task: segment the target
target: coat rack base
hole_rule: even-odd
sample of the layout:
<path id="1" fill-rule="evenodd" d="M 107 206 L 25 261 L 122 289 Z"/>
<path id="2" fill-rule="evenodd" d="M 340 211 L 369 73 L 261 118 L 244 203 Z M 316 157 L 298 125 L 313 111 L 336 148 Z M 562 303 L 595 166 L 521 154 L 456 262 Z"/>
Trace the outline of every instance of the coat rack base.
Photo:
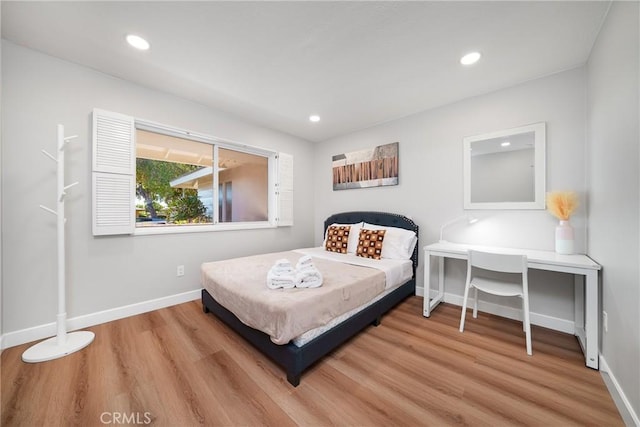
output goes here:
<path id="1" fill-rule="evenodd" d="M 32 346 L 23 353 L 22 360 L 28 363 L 35 363 L 47 361 L 63 357 L 80 350 L 87 346 L 94 340 L 95 334 L 89 331 L 78 331 L 67 333 L 65 342 L 61 345 L 57 336 L 52 337 Z"/>

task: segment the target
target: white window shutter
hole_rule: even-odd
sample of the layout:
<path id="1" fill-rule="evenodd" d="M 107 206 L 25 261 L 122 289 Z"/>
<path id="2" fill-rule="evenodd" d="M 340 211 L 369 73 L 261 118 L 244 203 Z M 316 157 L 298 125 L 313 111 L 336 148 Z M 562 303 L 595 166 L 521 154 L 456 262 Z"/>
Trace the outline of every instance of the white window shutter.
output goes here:
<path id="1" fill-rule="evenodd" d="M 285 153 L 278 153 L 278 176 L 277 205 L 278 209 L 277 216 L 277 222 L 278 226 L 293 226 L 293 184 L 294 180 L 293 171 L 293 156 Z"/>
<path id="2" fill-rule="evenodd" d="M 92 140 L 93 144 L 92 190 L 93 208 L 93 235 L 101 235 L 132 234 L 135 229 L 135 126 L 133 117 L 94 108 L 93 115 Z"/>

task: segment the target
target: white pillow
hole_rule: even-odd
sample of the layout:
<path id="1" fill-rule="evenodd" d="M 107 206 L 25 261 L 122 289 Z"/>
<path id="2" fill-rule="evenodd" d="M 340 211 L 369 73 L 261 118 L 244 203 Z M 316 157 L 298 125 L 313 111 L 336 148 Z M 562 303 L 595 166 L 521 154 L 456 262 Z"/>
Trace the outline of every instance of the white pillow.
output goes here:
<path id="1" fill-rule="evenodd" d="M 363 224 L 363 222 L 360 222 L 352 224 L 346 224 L 334 223 L 329 226 L 350 226 L 349 238 L 348 239 L 347 253 L 356 253 L 359 239 L 359 234 Z M 328 228 L 325 231 L 324 241 L 323 246 L 326 247 L 327 232 Z"/>
<path id="2" fill-rule="evenodd" d="M 386 231 L 383 243 L 382 252 L 382 258 L 399 259 L 410 259 L 417 243 L 417 237 L 414 231 L 396 227 L 382 226 L 364 223 L 362 228 L 376 230 L 382 229 Z"/>

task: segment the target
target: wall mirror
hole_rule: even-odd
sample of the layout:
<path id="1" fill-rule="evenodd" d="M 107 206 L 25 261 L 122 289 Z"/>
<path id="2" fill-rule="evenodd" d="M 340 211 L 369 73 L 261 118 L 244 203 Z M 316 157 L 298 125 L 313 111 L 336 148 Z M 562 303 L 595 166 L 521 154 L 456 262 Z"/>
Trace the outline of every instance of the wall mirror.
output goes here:
<path id="1" fill-rule="evenodd" d="M 544 122 L 530 125 L 467 137 L 463 139 L 464 163 L 464 209 L 545 209 L 545 165 L 546 127 Z"/>

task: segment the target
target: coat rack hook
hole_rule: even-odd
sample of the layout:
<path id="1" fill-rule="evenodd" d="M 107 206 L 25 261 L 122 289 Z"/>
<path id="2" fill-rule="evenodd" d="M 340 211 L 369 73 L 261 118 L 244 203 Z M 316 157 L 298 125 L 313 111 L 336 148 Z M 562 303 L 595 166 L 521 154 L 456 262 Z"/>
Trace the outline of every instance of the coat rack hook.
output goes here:
<path id="1" fill-rule="evenodd" d="M 62 140 L 60 148 L 61 151 L 65 149 L 69 141 L 75 138 L 77 138 L 78 135 L 72 135 L 74 136 L 64 137 Z"/>
<path id="2" fill-rule="evenodd" d="M 66 190 L 78 184 L 80 182 L 75 181 L 77 182 L 74 182 L 64 187 L 64 190 Z"/>
<path id="3" fill-rule="evenodd" d="M 57 163 L 58 161 L 58 159 L 56 158 L 48 152 L 46 150 L 42 149 L 41 152 L 45 155 L 50 158 Z"/>
<path id="4" fill-rule="evenodd" d="M 39 207 L 48 212 L 52 214 L 57 216 L 57 212 L 45 206 L 41 205 L 39 205 Z"/>

